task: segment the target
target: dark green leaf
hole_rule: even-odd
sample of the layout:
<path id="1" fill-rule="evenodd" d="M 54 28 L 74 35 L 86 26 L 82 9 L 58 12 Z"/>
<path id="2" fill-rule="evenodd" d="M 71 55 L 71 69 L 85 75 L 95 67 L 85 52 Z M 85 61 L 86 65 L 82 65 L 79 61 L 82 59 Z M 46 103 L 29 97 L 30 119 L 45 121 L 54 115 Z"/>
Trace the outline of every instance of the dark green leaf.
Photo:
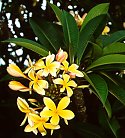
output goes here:
<path id="1" fill-rule="evenodd" d="M 102 44 L 103 42 L 103 46 L 106 46 L 116 42 L 121 41 L 124 39 L 125 39 L 125 31 L 123 30 L 119 30 L 121 31 L 118 31 L 114 33 L 109 36 L 105 37 L 101 40 L 103 40 Z"/>
<path id="2" fill-rule="evenodd" d="M 104 106 L 107 99 L 108 93 L 108 88 L 106 83 L 105 80 L 98 75 L 96 74 L 92 74 L 92 73 L 87 75 L 87 74 L 84 73 L 85 77 L 85 78 L 90 84 L 96 92 L 95 94 L 96 94 L 103 104 Z"/>
<path id="3" fill-rule="evenodd" d="M 62 26 L 63 24 L 63 29 L 65 41 L 67 46 L 67 48 L 69 51 L 70 62 L 73 63 L 74 61 L 74 57 L 78 48 L 78 44 L 79 32 L 76 22 L 72 15 L 65 11 L 63 11 L 63 15 L 62 17 L 63 21 Z"/>
<path id="4" fill-rule="evenodd" d="M 34 32 L 39 39 L 39 41 L 40 41 L 42 45 L 46 46 L 46 48 L 52 52 L 56 51 L 56 52 L 58 51 L 60 47 L 64 46 L 63 41 L 63 37 L 60 32 L 59 29 L 61 28 L 57 25 L 55 25 L 51 23 L 43 21 L 36 20 L 34 19 L 30 19 L 30 24 Z"/>
<path id="5" fill-rule="evenodd" d="M 86 70 L 86 71 L 91 70 L 97 67 L 104 65 L 119 64 L 125 64 L 125 55 L 117 54 L 114 54 L 110 55 L 106 55 L 99 58 L 93 62 L 92 63 Z"/>
<path id="6" fill-rule="evenodd" d="M 118 122 L 115 117 L 114 117 L 110 119 L 106 116 L 105 112 L 101 109 L 99 112 L 99 121 L 100 123 L 105 129 L 106 130 L 110 133 L 112 132 L 115 137 L 117 138 L 118 137 L 117 132 L 120 127 L 119 123 Z"/>
<path id="7" fill-rule="evenodd" d="M 62 25 L 62 12 L 56 5 L 49 3 L 49 4 L 53 10 L 57 18 Z"/>
<path id="8" fill-rule="evenodd" d="M 125 53 L 125 44 L 124 43 L 116 42 L 117 43 L 113 43 L 103 48 L 103 55 L 114 54 Z"/>
<path id="9" fill-rule="evenodd" d="M 102 15 L 103 14 L 107 14 L 109 6 L 109 3 L 104 3 L 100 4 L 92 8 L 87 15 L 82 25 L 81 30 L 86 26 L 88 22 L 98 16 Z"/>
<path id="10" fill-rule="evenodd" d="M 21 46 L 33 51 L 37 53 L 42 56 L 47 56 L 48 54 L 48 50 L 43 46 L 31 40 L 22 38 L 13 38 L 9 39 L 2 42 L 7 42 L 14 43 Z"/>
<path id="11" fill-rule="evenodd" d="M 106 15 L 102 15 L 98 16 L 88 22 L 84 28 L 80 31 L 79 38 L 78 48 L 77 53 L 78 63 L 80 63 L 80 61 L 85 51 L 87 46 L 88 46 L 88 42 L 92 40 L 91 39 L 96 30 L 102 22 Z"/>

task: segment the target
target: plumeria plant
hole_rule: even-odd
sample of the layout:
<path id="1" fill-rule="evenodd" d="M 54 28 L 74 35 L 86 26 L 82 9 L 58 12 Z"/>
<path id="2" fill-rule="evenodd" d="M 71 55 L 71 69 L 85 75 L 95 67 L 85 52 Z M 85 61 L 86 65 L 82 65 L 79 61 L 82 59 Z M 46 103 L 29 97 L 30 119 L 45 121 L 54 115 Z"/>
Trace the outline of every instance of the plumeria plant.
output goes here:
<path id="1" fill-rule="evenodd" d="M 9 86 L 12 90 L 26 92 L 31 96 L 36 94 L 41 97 L 42 101 L 36 98 L 30 98 L 26 100 L 21 97 L 17 97 L 17 106 L 21 112 L 25 113 L 25 117 L 21 125 L 27 124 L 24 130 L 26 132 L 32 132 L 36 135 L 39 131 L 44 137 L 50 129 L 52 135 L 54 130 L 59 130 L 63 128 L 63 123 L 75 132 L 72 132 L 86 138 L 95 137 L 101 138 L 110 137 L 120 137 L 120 124 L 121 118 L 117 115 L 121 110 L 125 109 L 125 83 L 124 79 L 125 59 L 125 44 L 122 42 L 125 38 L 125 31 L 121 30 L 117 32 L 111 33 L 110 29 L 107 25 L 109 3 L 103 3 L 96 6 L 82 16 L 68 13 L 64 10 L 59 9 L 56 5 L 49 3 L 50 6 L 54 12 L 58 20 L 52 23 L 32 18 L 30 20 L 30 24 L 36 36 L 38 37 L 39 43 L 34 41 L 22 38 L 12 38 L 3 42 L 11 42 L 29 49 L 39 54 L 41 57 L 38 61 L 32 62 L 29 57 L 29 65 L 24 69 L 20 69 L 16 64 L 11 64 L 6 68 L 9 74 L 15 77 L 24 78 L 26 81 L 26 85 L 16 80 L 10 81 Z M 89 124 L 89 114 L 88 116 L 89 109 L 86 104 L 88 102 L 96 105 L 93 110 L 96 112 L 98 125 L 93 124 Z M 94 96 L 96 104 L 92 101 L 87 101 L 89 96 L 86 95 Z"/>

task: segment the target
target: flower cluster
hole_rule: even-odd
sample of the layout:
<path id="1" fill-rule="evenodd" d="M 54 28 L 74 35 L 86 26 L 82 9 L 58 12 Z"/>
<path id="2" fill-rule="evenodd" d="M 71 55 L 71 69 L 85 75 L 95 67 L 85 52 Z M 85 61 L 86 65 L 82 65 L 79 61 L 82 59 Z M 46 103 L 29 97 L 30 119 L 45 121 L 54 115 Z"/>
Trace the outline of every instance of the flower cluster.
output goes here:
<path id="1" fill-rule="evenodd" d="M 67 109 L 66 109 L 69 105 L 71 101 L 70 97 L 73 95 L 74 88 L 78 88 L 78 84 L 75 82 L 75 78 L 78 77 L 83 77 L 83 73 L 77 69 L 79 66 L 75 64 L 70 65 L 68 61 L 67 60 L 68 56 L 67 52 L 66 52 L 61 49 L 60 49 L 56 55 L 49 53 L 49 55 L 38 60 L 38 61 L 34 63 L 29 59 L 29 66 L 22 72 L 20 68 L 16 65 L 14 64 L 10 64 L 7 68 L 8 73 L 13 76 L 16 77 L 21 77 L 25 79 L 26 79 L 28 86 L 23 85 L 21 82 L 17 81 L 14 80 L 9 82 L 9 86 L 12 90 L 24 92 L 29 92 L 29 94 L 33 94 L 34 91 L 36 93 L 43 98 L 43 104 L 39 103 L 36 99 L 28 99 L 28 101 L 20 97 L 17 98 L 17 105 L 20 111 L 24 113 L 25 113 L 25 117 L 21 124 L 21 126 L 25 124 L 27 120 L 28 124 L 23 131 L 27 132 L 31 132 L 32 131 L 36 135 L 39 131 L 43 136 L 47 134 L 47 133 L 46 129 L 50 129 L 52 134 L 54 129 L 55 130 L 60 128 L 60 123 L 61 119 L 64 119 L 64 121 L 68 126 L 68 120 L 69 120 L 73 119 L 75 115 L 74 114 L 71 110 Z M 33 108 L 29 106 L 33 104 Z"/>

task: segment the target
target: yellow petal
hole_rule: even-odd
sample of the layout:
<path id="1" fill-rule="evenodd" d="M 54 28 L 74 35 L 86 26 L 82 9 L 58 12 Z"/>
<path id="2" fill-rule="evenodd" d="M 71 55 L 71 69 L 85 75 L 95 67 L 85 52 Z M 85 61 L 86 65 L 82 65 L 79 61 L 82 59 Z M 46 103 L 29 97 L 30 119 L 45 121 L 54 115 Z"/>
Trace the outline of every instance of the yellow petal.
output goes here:
<path id="1" fill-rule="evenodd" d="M 48 87 L 48 82 L 45 80 L 38 80 L 38 82 L 37 82 L 40 87 L 47 89 Z"/>
<path id="2" fill-rule="evenodd" d="M 56 84 L 60 84 L 63 85 L 63 80 L 60 78 L 58 78 L 52 81 Z"/>
<path id="3" fill-rule="evenodd" d="M 75 117 L 74 113 L 70 110 L 60 110 L 59 115 L 60 116 L 65 119 L 68 120 L 70 120 L 74 118 Z"/>
<path id="4" fill-rule="evenodd" d="M 29 106 L 27 102 L 26 103 L 25 99 L 23 99 L 19 97 L 17 99 L 17 103 L 18 107 L 20 107 L 25 110 L 29 110 Z M 23 112 L 23 111 L 22 110 L 22 112 Z"/>
<path id="5" fill-rule="evenodd" d="M 67 92 L 67 96 L 70 97 L 72 96 L 73 92 L 73 91 L 70 87 L 66 87 Z"/>
<path id="6" fill-rule="evenodd" d="M 37 93 L 41 95 L 45 95 L 45 90 L 36 83 L 33 85 L 33 88 Z"/>
<path id="7" fill-rule="evenodd" d="M 65 83 L 67 83 L 69 81 L 70 77 L 68 74 L 63 74 L 63 78 Z"/>
<path id="8" fill-rule="evenodd" d="M 28 74 L 28 76 L 31 78 L 29 79 L 35 80 L 36 79 L 35 76 L 35 71 L 31 70 Z"/>
<path id="9" fill-rule="evenodd" d="M 29 116 L 27 117 L 29 117 L 31 121 L 36 122 L 40 122 L 41 121 L 41 117 L 36 114 L 29 113 Z"/>
<path id="10" fill-rule="evenodd" d="M 51 117 L 53 114 L 53 112 L 45 108 L 40 112 L 40 116 L 43 117 Z"/>
<path id="11" fill-rule="evenodd" d="M 57 110 L 61 110 L 66 108 L 69 104 L 70 102 L 70 98 L 66 96 L 62 98 L 58 104 L 57 109 Z"/>
<path id="12" fill-rule="evenodd" d="M 28 91 L 32 90 L 31 89 L 25 86 L 19 82 L 17 81 L 10 81 L 9 84 L 9 86 L 12 90 L 25 92 Z"/>
<path id="13" fill-rule="evenodd" d="M 68 69 L 69 71 L 72 70 L 78 69 L 79 66 L 76 64 L 72 64 Z"/>
<path id="14" fill-rule="evenodd" d="M 28 116 L 26 115 L 28 114 L 26 114 L 21 124 L 19 125 L 22 126 L 24 125 L 26 121 Z"/>
<path id="15" fill-rule="evenodd" d="M 53 60 L 54 62 L 55 55 L 53 53 L 52 55 L 48 55 L 46 58 L 46 66 L 50 65 L 52 62 Z"/>
<path id="16" fill-rule="evenodd" d="M 78 70 L 72 70 L 72 74 L 73 73 L 78 77 L 84 77 L 84 76 L 82 72 Z"/>
<path id="17" fill-rule="evenodd" d="M 41 123 L 37 123 L 39 124 L 33 124 L 35 125 L 31 127 L 30 125 L 27 125 L 24 130 L 24 132 L 30 132 L 36 129 L 36 127 L 37 129 L 39 125 L 40 127 Z"/>
<path id="18" fill-rule="evenodd" d="M 68 69 L 69 63 L 67 61 L 63 61 L 62 63 L 64 67 L 63 66 L 63 70 L 67 71 Z"/>
<path id="19" fill-rule="evenodd" d="M 60 129 L 60 126 L 58 125 L 53 125 L 50 123 L 45 123 L 44 126 L 46 129 L 51 129 L 55 130 L 56 129 Z"/>
<path id="20" fill-rule="evenodd" d="M 61 89 L 60 87 L 60 92 L 64 92 L 65 91 L 65 87 L 64 85 Z"/>
<path id="21" fill-rule="evenodd" d="M 53 68 L 49 70 L 49 72 L 52 76 L 56 77 L 57 76 L 56 71 L 57 73 L 57 69 Z"/>
<path id="22" fill-rule="evenodd" d="M 58 125 L 59 123 L 59 119 L 60 121 L 58 114 L 54 114 L 50 120 L 51 124 L 54 125 Z"/>
<path id="23" fill-rule="evenodd" d="M 76 85 L 75 81 L 72 80 L 68 82 L 67 85 L 68 86 L 77 87 L 77 83 Z"/>
<path id="24" fill-rule="evenodd" d="M 47 77 L 49 73 L 49 70 L 46 68 L 44 68 L 42 72 L 42 76 L 43 76 Z"/>
<path id="25" fill-rule="evenodd" d="M 48 97 L 44 97 L 43 99 L 44 103 L 48 109 L 55 110 L 56 110 L 56 106 L 54 102 L 49 98 Z"/>
<path id="26" fill-rule="evenodd" d="M 38 129 L 39 131 L 42 135 L 43 136 L 45 136 L 47 133 L 44 127 L 42 126 L 44 125 L 39 125 Z"/>
<path id="27" fill-rule="evenodd" d="M 7 72 L 11 75 L 15 77 L 22 77 L 27 78 L 20 69 L 17 65 L 13 64 L 9 64 L 9 66 L 7 68 Z"/>

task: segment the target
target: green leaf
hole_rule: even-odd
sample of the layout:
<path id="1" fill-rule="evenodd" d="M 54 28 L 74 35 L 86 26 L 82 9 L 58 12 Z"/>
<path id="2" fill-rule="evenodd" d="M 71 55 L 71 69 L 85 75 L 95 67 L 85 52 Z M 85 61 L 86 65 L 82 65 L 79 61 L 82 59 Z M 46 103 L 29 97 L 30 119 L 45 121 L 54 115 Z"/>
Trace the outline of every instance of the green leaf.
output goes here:
<path id="1" fill-rule="evenodd" d="M 103 104 L 104 106 L 107 99 L 108 93 L 108 88 L 106 83 L 104 79 L 99 76 L 100 75 L 94 74 L 92 73 L 87 75 L 87 74 L 84 73 L 85 77 L 85 78 L 90 84 L 96 92 L 97 93 L 93 93 L 97 95 L 97 96 Z"/>
<path id="2" fill-rule="evenodd" d="M 115 137 L 117 138 L 118 136 L 117 132 L 120 127 L 119 123 L 118 122 L 115 117 L 114 117 L 110 119 L 106 116 L 105 112 L 101 109 L 99 112 L 99 121 L 101 125 L 105 128 L 106 131 L 107 129 L 110 134 L 112 132 Z"/>
<path id="3" fill-rule="evenodd" d="M 115 79 L 108 75 L 109 74 L 102 73 L 106 78 L 105 79 L 107 83 L 109 90 L 110 93 L 114 96 L 124 105 L 125 105 L 125 89 L 123 89 L 123 87 L 116 82 Z"/>
<path id="4" fill-rule="evenodd" d="M 107 14 L 109 6 L 109 3 L 104 3 L 100 4 L 92 8 L 87 15 L 82 25 L 81 30 L 86 26 L 88 22 L 98 16 L 102 15 L 103 14 Z"/>
<path id="5" fill-rule="evenodd" d="M 63 28 L 64 36 L 67 47 L 67 48 L 69 51 L 70 62 L 73 63 L 74 61 L 74 57 L 78 48 L 78 44 L 79 32 L 76 22 L 72 15 L 65 11 L 63 11 L 62 20 L 63 18 L 63 24 L 62 22 Z"/>
<path id="6" fill-rule="evenodd" d="M 106 16 L 107 15 L 102 15 L 98 16 L 88 22 L 84 28 L 80 31 L 79 38 L 78 48 L 77 52 L 78 64 L 79 64 L 82 57 L 85 51 L 87 46 L 88 46 L 89 40 L 90 42 L 92 38 L 94 33 L 95 33 L 96 30 L 102 22 L 103 20 Z"/>
<path id="7" fill-rule="evenodd" d="M 104 47 L 105 46 L 106 46 L 116 42 L 121 41 L 124 39 L 125 39 L 125 30 L 122 30 L 118 31 L 114 33 L 109 36 L 104 37 L 102 42 Z"/>
<path id="8" fill-rule="evenodd" d="M 49 4 L 53 10 L 57 18 L 62 25 L 62 12 L 56 5 L 49 3 Z"/>
<path id="9" fill-rule="evenodd" d="M 51 23 L 43 21 L 40 21 L 37 19 L 38 20 L 34 19 L 30 19 L 30 24 L 36 36 L 38 37 L 41 44 L 46 46 L 46 47 L 49 51 L 54 52 L 54 51 L 56 52 L 58 51 L 60 47 L 64 46 L 63 40 L 63 36 L 60 32 L 63 30 L 58 30 L 61 28 L 57 25 L 55 25 Z"/>
<path id="10" fill-rule="evenodd" d="M 125 53 L 125 44 L 124 43 L 116 42 L 117 43 L 113 43 L 103 48 L 103 55 L 114 54 L 116 54 Z"/>
<path id="11" fill-rule="evenodd" d="M 117 54 L 112 54 L 110 55 L 106 55 L 99 58 L 93 62 L 92 63 L 86 70 L 86 71 L 91 70 L 92 70 L 97 67 L 105 65 L 118 64 L 125 64 L 125 55 Z"/>
<path id="12" fill-rule="evenodd" d="M 22 38 L 13 38 L 9 39 L 2 42 L 7 42 L 14 43 L 21 46 L 33 51 L 36 53 L 37 53 L 42 56 L 47 56 L 48 54 L 48 50 L 43 46 L 31 40 Z"/>
<path id="13" fill-rule="evenodd" d="M 75 122 L 73 126 L 75 132 L 76 132 L 85 138 L 106 138 L 106 136 L 103 130 L 102 128 L 101 130 L 101 128 L 97 126 L 92 124 L 86 123 Z"/>

